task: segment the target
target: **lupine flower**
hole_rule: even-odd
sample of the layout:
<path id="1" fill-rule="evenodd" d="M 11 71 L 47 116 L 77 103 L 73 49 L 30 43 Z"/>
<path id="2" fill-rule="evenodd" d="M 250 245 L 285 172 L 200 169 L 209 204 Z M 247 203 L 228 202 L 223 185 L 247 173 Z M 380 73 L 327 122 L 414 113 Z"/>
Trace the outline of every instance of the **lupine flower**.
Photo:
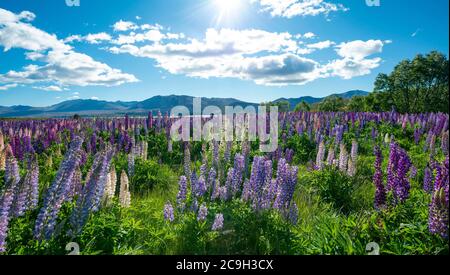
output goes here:
<path id="1" fill-rule="evenodd" d="M 168 202 L 165 204 L 164 211 L 164 218 L 166 221 L 173 222 L 174 220 L 174 210 L 170 202 Z"/>
<path id="2" fill-rule="evenodd" d="M 356 164 L 357 160 L 358 150 L 358 144 L 356 140 L 353 140 L 352 142 L 351 155 L 350 153 L 351 157 L 353 163 Z"/>
<path id="3" fill-rule="evenodd" d="M 391 142 L 390 147 L 389 159 L 388 163 L 387 172 L 387 190 L 389 191 L 393 190 L 396 184 L 396 173 L 398 162 L 398 158 L 397 145 L 395 142 Z"/>
<path id="4" fill-rule="evenodd" d="M 218 231 L 222 229 L 223 227 L 224 217 L 223 219 L 223 214 L 218 213 L 220 214 L 216 214 L 214 222 L 212 226 L 212 230 L 214 231 Z"/>
<path id="5" fill-rule="evenodd" d="M 134 152 L 130 152 L 132 153 L 128 154 L 128 173 L 131 179 L 133 177 L 135 168 L 135 157 Z M 132 151 L 134 151 L 133 149 Z"/>
<path id="6" fill-rule="evenodd" d="M 245 157 L 239 154 L 235 154 L 234 166 L 234 170 L 232 182 L 232 195 L 236 195 L 239 190 L 241 189 L 242 181 L 243 176 L 245 167 Z"/>
<path id="7" fill-rule="evenodd" d="M 333 165 L 335 158 L 335 151 L 333 146 L 331 147 L 330 148 L 328 154 L 327 159 L 326 161 L 329 166 Z"/>
<path id="8" fill-rule="evenodd" d="M 48 189 L 44 198 L 44 202 L 36 220 L 34 231 L 34 237 L 39 240 L 44 239 L 50 239 L 54 232 L 57 217 L 62 204 L 65 200 L 69 187 L 79 163 L 79 154 L 83 141 L 80 137 L 75 137 L 70 146 L 63 161 L 62 162 L 55 179 Z"/>
<path id="9" fill-rule="evenodd" d="M 13 203 L 14 198 L 16 189 L 19 182 L 20 181 L 17 163 L 14 157 L 10 146 L 8 146 L 6 150 L 6 154 L 7 162 L 6 160 L 5 183 L 5 187 L 0 194 L 0 253 L 5 252 L 6 248 L 6 241 L 8 226 L 10 218 L 10 210 Z"/>
<path id="10" fill-rule="evenodd" d="M 285 158 L 288 163 L 292 163 L 294 155 L 294 150 L 289 148 L 287 148 L 285 154 Z"/>
<path id="11" fill-rule="evenodd" d="M 421 135 L 420 129 L 418 128 L 417 127 L 414 131 L 414 140 L 416 145 L 418 145 L 420 141 Z"/>
<path id="12" fill-rule="evenodd" d="M 191 157 L 190 152 L 189 145 L 186 141 L 184 148 L 184 173 L 187 178 L 190 178 L 191 176 L 191 168 L 190 170 L 191 162 Z"/>
<path id="13" fill-rule="evenodd" d="M 319 144 L 317 155 L 316 158 L 316 169 L 321 170 L 323 167 L 323 162 L 325 155 L 325 145 L 323 141 Z"/>
<path id="14" fill-rule="evenodd" d="M 348 157 L 348 153 L 346 149 L 344 144 L 341 143 L 340 146 L 339 164 L 339 170 L 343 172 L 345 172 L 347 171 Z"/>
<path id="15" fill-rule="evenodd" d="M 200 206 L 197 219 L 199 221 L 204 221 L 206 218 L 208 213 L 208 209 L 205 203 L 204 203 Z"/>
<path id="16" fill-rule="evenodd" d="M 349 158 L 348 161 L 347 175 L 352 176 L 354 176 L 356 173 L 356 169 L 355 164 L 351 158 Z"/>
<path id="17" fill-rule="evenodd" d="M 296 225 L 298 222 L 298 208 L 296 203 L 294 202 L 290 205 L 288 216 L 288 220 L 294 225 Z"/>
<path id="18" fill-rule="evenodd" d="M 193 198 L 190 209 L 193 212 L 197 212 L 198 208 L 199 208 L 198 203 L 198 202 L 197 198 Z"/>
<path id="19" fill-rule="evenodd" d="M 442 134 L 441 139 L 441 149 L 444 154 L 448 156 L 449 152 L 449 132 L 448 130 Z"/>
<path id="20" fill-rule="evenodd" d="M 25 209 L 28 210 L 33 210 L 37 207 L 38 203 L 39 193 L 39 168 L 36 156 L 34 159 L 30 161 L 30 166 L 27 174 L 24 181 L 25 181 L 25 185 L 27 188 L 26 202 Z"/>
<path id="21" fill-rule="evenodd" d="M 120 179 L 120 186 L 119 201 L 121 206 L 124 207 L 129 207 L 131 203 L 131 195 L 129 189 L 129 182 L 127 174 L 126 175 L 125 171 L 122 171 Z"/>
<path id="22" fill-rule="evenodd" d="M 437 172 L 435 183 L 434 191 L 432 201 L 430 205 L 429 212 L 429 228 L 430 232 L 434 234 L 438 234 L 444 238 L 448 238 L 449 234 L 449 160 L 448 155 L 443 165 L 441 165 Z"/>
<path id="23" fill-rule="evenodd" d="M 426 192 L 431 193 L 433 190 L 433 174 L 431 168 L 428 166 L 427 166 L 424 171 L 424 177 L 423 188 Z"/>
<path id="24" fill-rule="evenodd" d="M 185 205 L 185 201 L 187 196 L 187 179 L 185 176 L 181 176 L 179 182 L 179 191 L 177 195 L 177 204 L 180 209 L 184 209 Z"/>
<path id="25" fill-rule="evenodd" d="M 386 203 L 386 191 L 385 187 L 383 183 L 383 177 L 381 163 L 382 165 L 382 153 L 379 147 L 377 146 L 376 146 L 374 151 L 376 159 L 375 160 L 375 171 L 373 179 L 374 184 L 376 189 L 375 194 L 375 199 L 374 204 L 376 209 L 381 209 L 385 207 Z"/>
<path id="26" fill-rule="evenodd" d="M 75 236 L 79 234 L 86 223 L 90 213 L 98 211 L 101 205 L 102 200 L 104 197 L 105 188 L 108 183 L 108 177 L 110 180 L 110 173 L 111 161 L 114 154 L 113 150 L 111 148 L 107 148 L 106 150 L 98 152 L 95 156 L 92 167 L 85 185 L 84 185 L 81 193 L 77 200 L 77 204 L 70 218 L 72 228 L 71 235 Z"/>

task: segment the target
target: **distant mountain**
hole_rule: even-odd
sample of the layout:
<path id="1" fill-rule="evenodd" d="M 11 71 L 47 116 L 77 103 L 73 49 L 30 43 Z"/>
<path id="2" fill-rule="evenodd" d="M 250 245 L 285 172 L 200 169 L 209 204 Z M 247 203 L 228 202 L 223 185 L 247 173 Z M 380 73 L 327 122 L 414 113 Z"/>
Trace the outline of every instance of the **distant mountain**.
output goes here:
<path id="1" fill-rule="evenodd" d="M 325 99 L 325 98 L 333 96 L 337 96 L 342 98 L 345 99 L 349 99 L 355 96 L 367 96 L 369 93 L 365 91 L 359 90 L 353 90 L 344 93 L 338 94 L 333 94 L 326 97 L 320 98 L 319 98 L 308 96 L 297 98 L 281 98 L 274 101 L 274 102 L 287 101 L 288 101 L 292 110 L 300 103 L 304 101 L 309 104 L 313 104 L 318 103 Z"/>
<path id="2" fill-rule="evenodd" d="M 70 116 L 77 114 L 87 116 L 101 116 L 130 114 L 143 115 L 151 111 L 154 112 L 160 111 L 163 113 L 169 112 L 174 106 L 185 106 L 192 112 L 194 97 L 182 95 L 172 95 L 168 96 L 155 96 L 144 101 L 122 102 L 123 101 L 112 102 L 97 100 L 82 100 L 84 99 L 66 101 L 47 107 L 16 106 L 6 107 L 0 106 L 0 117 L 59 117 Z M 256 106 L 259 104 L 246 102 L 231 98 L 202 98 L 202 107 L 209 106 L 216 106 L 223 110 L 225 106 Z M 321 102 L 325 98 L 304 97 L 287 99 L 281 98 L 274 101 L 277 102 L 285 100 L 289 101 L 292 110 L 301 100 L 311 104 Z M 363 96 L 368 94 L 367 92 L 357 90 L 335 95 L 347 99 L 358 95 Z"/>

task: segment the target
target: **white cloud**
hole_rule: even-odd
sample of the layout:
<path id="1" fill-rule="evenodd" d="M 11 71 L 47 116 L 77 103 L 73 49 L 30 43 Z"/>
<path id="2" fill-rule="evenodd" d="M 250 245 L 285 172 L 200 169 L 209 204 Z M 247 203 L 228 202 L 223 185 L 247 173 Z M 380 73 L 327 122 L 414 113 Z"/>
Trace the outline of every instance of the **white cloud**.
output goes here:
<path id="1" fill-rule="evenodd" d="M 90 98 L 92 99 L 90 100 L 99 100 L 99 98 L 94 96 Z"/>
<path id="2" fill-rule="evenodd" d="M 349 10 L 344 5 L 327 2 L 323 0 L 251 0 L 252 3 L 258 2 L 261 7 L 261 11 L 265 12 L 269 12 L 273 17 L 282 17 L 291 18 L 297 16 L 315 16 L 321 14 L 327 15 L 332 12 L 343 11 Z"/>
<path id="3" fill-rule="evenodd" d="M 309 39 L 314 38 L 316 35 L 315 34 L 311 32 L 308 32 L 304 34 L 303 37 Z"/>
<path id="4" fill-rule="evenodd" d="M 42 86 L 44 87 L 37 86 L 33 87 L 33 88 L 45 91 L 53 91 L 57 92 L 65 90 L 67 90 L 66 88 L 62 88 L 58 86 L 54 85 L 49 85 L 51 86 Z"/>
<path id="5" fill-rule="evenodd" d="M 155 43 L 140 47 L 128 44 L 117 47 L 110 47 L 110 51 L 115 54 L 126 53 L 139 57 L 147 57 L 157 61 L 158 66 L 173 74 L 182 74 L 192 77 L 208 78 L 213 77 L 227 77 L 251 80 L 258 84 L 265 85 L 276 85 L 303 84 L 320 77 L 319 64 L 313 60 L 304 58 L 294 54 L 299 48 L 292 35 L 288 33 L 273 33 L 265 31 L 252 29 L 251 30 L 207 29 L 204 40 L 188 39 L 186 43 Z"/>
<path id="6" fill-rule="evenodd" d="M 372 55 L 382 52 L 384 45 L 393 42 L 388 40 L 384 41 L 378 40 L 369 40 L 365 41 L 359 40 L 349 42 L 340 44 L 336 46 L 336 51 L 342 59 L 332 61 L 326 66 L 331 75 L 341 77 L 345 79 L 349 79 L 358 76 L 370 74 L 373 69 L 378 68 L 382 60 L 380 57 L 373 58 L 366 58 Z"/>
<path id="7" fill-rule="evenodd" d="M 335 42 L 328 40 L 324 41 L 318 42 L 317 43 L 309 44 L 308 43 L 307 48 L 313 49 L 317 49 L 319 50 L 328 48 L 335 44 Z"/>
<path id="8" fill-rule="evenodd" d="M 139 16 L 134 17 L 137 19 L 135 20 L 141 20 L 143 18 Z"/>
<path id="9" fill-rule="evenodd" d="M 92 34 L 88 34 L 85 38 L 86 41 L 91 44 L 98 44 L 103 41 L 109 41 L 112 39 L 110 35 L 104 32 L 100 32 L 102 33 Z"/>
<path id="10" fill-rule="evenodd" d="M 12 88 L 15 88 L 19 85 L 15 83 L 12 84 L 0 85 L 0 91 L 4 91 L 8 90 Z"/>
<path id="11" fill-rule="evenodd" d="M 120 20 L 113 25 L 114 31 L 123 31 L 134 30 L 138 29 L 138 27 L 135 23 L 130 21 L 126 21 Z"/>
<path id="12" fill-rule="evenodd" d="M 300 36 L 285 33 L 275 33 L 259 30 L 208 29 L 203 39 L 186 38 L 177 43 L 165 43 L 161 40 L 140 47 L 131 43 L 110 47 L 109 51 L 115 54 L 128 54 L 138 57 L 143 57 L 155 60 L 158 66 L 172 74 L 182 74 L 190 77 L 209 78 L 213 77 L 226 78 L 235 78 L 254 81 L 258 85 L 301 85 L 322 78 L 336 76 L 346 79 L 367 74 L 380 65 L 382 58 L 366 58 L 370 56 L 381 52 L 384 45 L 392 41 L 371 40 L 365 41 L 357 40 L 339 44 L 335 47 L 340 59 L 333 59 L 323 64 L 300 56 L 337 45 L 332 41 L 328 40 L 310 44 L 302 48 L 298 47 L 303 42 L 295 40 Z M 305 35 L 311 38 L 313 34 Z"/>
<path id="13" fill-rule="evenodd" d="M 384 43 L 380 40 L 370 40 L 366 41 L 358 40 L 347 42 L 348 43 L 342 43 L 337 46 L 337 53 L 342 57 L 346 58 L 361 59 L 376 53 L 381 53 Z"/>
<path id="14" fill-rule="evenodd" d="M 88 34 L 84 36 L 78 35 L 72 35 L 62 40 L 66 43 L 78 42 L 85 41 L 90 44 L 99 44 L 102 42 L 108 41 L 112 40 L 112 36 L 104 32 L 100 32 L 102 33 Z"/>
<path id="15" fill-rule="evenodd" d="M 23 21 L 34 19 L 35 15 L 28 12 L 23 12 L 18 15 L 0 8 L 0 46 L 3 46 L 5 51 L 14 48 L 20 48 L 28 51 L 25 55 L 28 60 L 42 62 L 46 65 L 35 65 L 33 64 L 25 66 L 22 71 L 10 71 L 4 74 L 0 74 L 0 83 L 14 83 L 33 84 L 42 82 L 51 83 L 56 86 L 113 86 L 138 81 L 135 76 L 129 74 L 123 73 L 119 69 L 114 69 L 103 63 L 96 61 L 88 55 L 80 53 L 74 51 L 72 47 L 59 40 L 55 35 L 51 35 Z M 92 41 L 99 38 L 97 35 Z"/>

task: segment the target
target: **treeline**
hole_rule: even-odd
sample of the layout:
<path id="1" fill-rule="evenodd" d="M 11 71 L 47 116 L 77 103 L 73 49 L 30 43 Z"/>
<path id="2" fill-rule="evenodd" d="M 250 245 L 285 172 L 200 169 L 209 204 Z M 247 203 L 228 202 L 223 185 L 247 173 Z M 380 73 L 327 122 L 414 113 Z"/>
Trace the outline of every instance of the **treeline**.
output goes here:
<path id="1" fill-rule="evenodd" d="M 350 99 L 344 99 L 337 96 L 332 96 L 325 98 L 322 102 L 310 105 L 303 101 L 295 107 L 295 111 L 348 111 L 375 112 L 390 111 L 394 109 L 398 112 L 405 113 L 442 112 L 449 113 L 449 59 L 443 54 L 437 51 L 433 51 L 425 55 L 419 54 L 412 60 L 404 60 L 399 63 L 389 75 L 385 74 L 379 74 L 375 81 L 374 91 L 367 96 L 356 96 Z M 281 106 L 283 110 L 290 107 L 288 102 L 280 102 L 276 104 Z"/>

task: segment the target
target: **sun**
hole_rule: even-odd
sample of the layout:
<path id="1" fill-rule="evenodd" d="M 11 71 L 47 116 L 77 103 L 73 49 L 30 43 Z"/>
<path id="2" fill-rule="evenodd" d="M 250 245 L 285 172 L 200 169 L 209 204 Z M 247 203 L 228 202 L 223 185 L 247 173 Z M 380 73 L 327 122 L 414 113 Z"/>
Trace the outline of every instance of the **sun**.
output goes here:
<path id="1" fill-rule="evenodd" d="M 243 8 L 242 1 L 244 0 L 213 0 L 214 6 L 218 13 L 216 21 L 217 24 L 224 23 L 224 22 L 237 19 L 242 8 Z"/>
<path id="2" fill-rule="evenodd" d="M 215 4 L 220 12 L 225 13 L 229 13 L 235 11 L 236 11 L 240 8 L 241 4 L 241 0 L 214 0 L 215 2 Z"/>

